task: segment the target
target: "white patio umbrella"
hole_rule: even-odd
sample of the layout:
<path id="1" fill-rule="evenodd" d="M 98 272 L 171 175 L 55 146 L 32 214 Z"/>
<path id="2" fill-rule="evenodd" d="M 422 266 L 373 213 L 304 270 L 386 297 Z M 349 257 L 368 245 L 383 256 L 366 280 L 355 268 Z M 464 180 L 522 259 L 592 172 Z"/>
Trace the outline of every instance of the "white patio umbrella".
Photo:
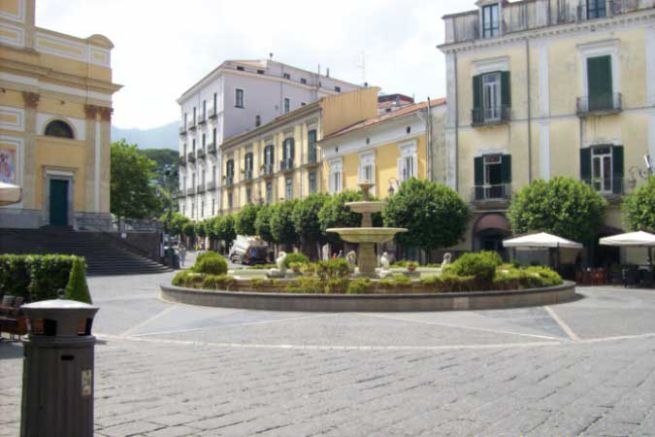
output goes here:
<path id="1" fill-rule="evenodd" d="M 574 241 L 569 240 L 558 236 L 543 232 L 540 233 L 532 234 L 514 238 L 503 241 L 503 246 L 511 248 L 559 248 L 582 249 L 583 245 Z"/>
<path id="2" fill-rule="evenodd" d="M 637 231 L 639 232 L 634 232 L 616 235 L 609 237 L 601 238 L 598 244 L 603 245 L 619 247 L 640 247 L 648 249 L 649 258 L 649 262 L 652 266 L 653 263 L 651 250 L 655 245 L 655 235 L 644 231 Z"/>
<path id="3" fill-rule="evenodd" d="M 521 249 L 540 249 L 544 248 L 549 249 L 556 249 L 556 268 L 559 269 L 560 259 L 559 248 L 576 249 L 582 249 L 583 245 L 574 241 L 563 238 L 558 236 L 543 232 L 540 233 L 531 234 L 506 240 L 503 241 L 503 246 L 508 248 Z"/>
<path id="4" fill-rule="evenodd" d="M 21 201 L 22 194 L 22 190 L 19 186 L 7 183 L 0 182 L 0 206 L 3 206 L 18 203 Z"/>

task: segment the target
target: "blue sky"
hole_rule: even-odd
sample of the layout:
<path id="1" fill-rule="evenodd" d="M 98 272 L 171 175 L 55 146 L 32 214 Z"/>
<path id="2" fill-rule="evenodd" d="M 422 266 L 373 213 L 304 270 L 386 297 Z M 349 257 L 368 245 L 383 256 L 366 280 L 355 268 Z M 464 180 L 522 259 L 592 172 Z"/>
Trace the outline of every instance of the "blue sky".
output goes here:
<path id="1" fill-rule="evenodd" d="M 178 119 L 178 109 L 175 100 L 183 91 L 226 59 L 260 59 L 272 52 L 276 60 L 311 70 L 330 68 L 332 76 L 357 83 L 363 82 L 362 53 L 366 61 L 365 77 L 368 84 L 379 86 L 387 93 L 399 92 L 415 96 L 417 100 L 443 96 L 445 92 L 445 69 L 443 56 L 435 46 L 443 41 L 443 15 L 475 8 L 473 0 L 335 0 L 323 3 L 294 0 L 262 1 L 187 0 L 183 2 L 160 0 L 38 0 L 37 5 L 37 25 L 81 37 L 101 32 L 115 43 L 113 54 L 114 81 L 125 86 L 114 97 L 114 124 L 123 128 L 152 128 Z"/>

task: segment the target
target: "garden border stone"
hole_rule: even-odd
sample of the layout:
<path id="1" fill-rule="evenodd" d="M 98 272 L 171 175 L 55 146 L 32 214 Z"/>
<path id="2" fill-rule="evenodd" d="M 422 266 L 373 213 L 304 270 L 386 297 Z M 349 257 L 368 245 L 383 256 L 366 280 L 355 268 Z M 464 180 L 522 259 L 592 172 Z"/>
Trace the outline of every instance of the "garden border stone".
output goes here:
<path id="1" fill-rule="evenodd" d="M 498 309 L 552 305 L 575 300 L 578 296 L 575 291 L 576 283 L 566 281 L 561 285 L 554 287 L 505 291 L 434 293 L 348 295 L 277 293 L 201 290 L 161 284 L 160 298 L 168 302 L 202 306 L 260 310 L 310 312 L 407 312 Z"/>

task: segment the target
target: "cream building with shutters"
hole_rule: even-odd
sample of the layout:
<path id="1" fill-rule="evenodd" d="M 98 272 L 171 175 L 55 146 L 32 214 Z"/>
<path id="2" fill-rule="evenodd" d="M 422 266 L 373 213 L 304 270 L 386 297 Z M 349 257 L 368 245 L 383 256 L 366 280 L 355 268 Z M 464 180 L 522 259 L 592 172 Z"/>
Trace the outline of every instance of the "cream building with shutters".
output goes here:
<path id="1" fill-rule="evenodd" d="M 501 242 L 511 231 L 505 215 L 512 193 L 534 180 L 563 176 L 580 179 L 590 184 L 608 199 L 610 206 L 602 234 L 612 234 L 625 229 L 620 206 L 622 197 L 645 181 L 648 156 L 655 158 L 655 0 L 529 0 L 511 2 L 500 0 L 479 0 L 475 10 L 445 16 L 446 40 L 439 47 L 446 57 L 448 83 L 445 158 L 448 163 L 445 181 L 471 202 L 473 216 L 472 225 L 460 250 L 502 249 Z M 618 261 L 618 252 L 597 249 L 594 261 L 597 265 Z"/>

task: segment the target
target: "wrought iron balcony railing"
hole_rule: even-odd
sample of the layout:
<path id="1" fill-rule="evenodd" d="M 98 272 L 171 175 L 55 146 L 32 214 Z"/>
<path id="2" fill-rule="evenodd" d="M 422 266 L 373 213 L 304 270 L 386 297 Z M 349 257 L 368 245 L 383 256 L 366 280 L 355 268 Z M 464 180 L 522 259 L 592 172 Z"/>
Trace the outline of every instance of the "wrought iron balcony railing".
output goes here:
<path id="1" fill-rule="evenodd" d="M 280 170 L 283 171 L 292 171 L 294 168 L 294 164 L 293 159 L 282 159 L 280 163 Z"/>
<path id="2" fill-rule="evenodd" d="M 199 149 L 197 152 L 197 159 L 200 160 L 204 161 L 206 157 L 206 153 L 203 149 Z"/>
<path id="3" fill-rule="evenodd" d="M 217 150 L 216 144 L 214 143 L 210 143 L 207 147 L 207 152 L 211 155 L 212 155 L 216 156 Z"/>
<path id="4" fill-rule="evenodd" d="M 307 156 L 307 164 L 317 164 L 318 162 L 318 154 L 316 149 L 310 149 Z"/>
<path id="5" fill-rule="evenodd" d="M 206 183 L 207 187 L 207 191 L 215 191 L 216 189 L 216 182 L 213 180 Z"/>
<path id="6" fill-rule="evenodd" d="M 509 200 L 511 197 L 511 184 L 496 184 L 494 185 L 480 185 L 474 186 L 472 196 L 472 200 L 478 202 L 482 201 L 503 200 Z"/>
<path id="7" fill-rule="evenodd" d="M 267 163 L 262 166 L 262 173 L 265 177 L 268 176 L 273 176 L 274 172 L 274 165 L 270 163 Z"/>
<path id="8" fill-rule="evenodd" d="M 614 176 L 591 178 L 582 178 L 583 182 L 589 184 L 593 189 L 599 193 L 607 196 L 616 195 L 621 195 L 625 194 L 627 188 L 633 188 L 637 181 L 626 180 L 622 175 L 616 175 Z"/>
<path id="9" fill-rule="evenodd" d="M 233 186 L 234 184 L 234 177 L 231 175 L 227 175 L 225 179 L 225 186 L 229 188 Z"/>
<path id="10" fill-rule="evenodd" d="M 187 155 L 187 161 L 192 164 L 196 162 L 196 157 L 194 152 L 189 152 Z"/>
<path id="11" fill-rule="evenodd" d="M 592 96 L 586 96 L 577 98 L 577 114 L 580 116 L 608 113 L 616 113 L 622 111 L 622 93 L 617 93 L 611 94 L 603 94 Z"/>
<path id="12" fill-rule="evenodd" d="M 511 107 L 507 105 L 500 105 L 495 107 L 485 108 L 474 108 L 472 111 L 472 126 L 481 126 L 499 124 L 508 122 L 510 119 Z"/>
<path id="13" fill-rule="evenodd" d="M 199 184 L 198 183 L 197 189 L 197 193 L 200 194 L 204 193 L 205 191 L 205 184 L 203 183 Z"/>
<path id="14" fill-rule="evenodd" d="M 185 155 L 180 155 L 178 159 L 179 166 L 183 166 L 182 167 L 186 166 L 187 162 L 186 157 Z"/>
<path id="15" fill-rule="evenodd" d="M 244 180 L 248 182 L 252 181 L 254 176 L 254 173 L 252 169 L 246 169 L 244 173 Z"/>
<path id="16" fill-rule="evenodd" d="M 185 126 L 180 126 L 179 131 L 179 135 L 181 136 L 185 136 L 187 133 L 187 127 Z"/>

